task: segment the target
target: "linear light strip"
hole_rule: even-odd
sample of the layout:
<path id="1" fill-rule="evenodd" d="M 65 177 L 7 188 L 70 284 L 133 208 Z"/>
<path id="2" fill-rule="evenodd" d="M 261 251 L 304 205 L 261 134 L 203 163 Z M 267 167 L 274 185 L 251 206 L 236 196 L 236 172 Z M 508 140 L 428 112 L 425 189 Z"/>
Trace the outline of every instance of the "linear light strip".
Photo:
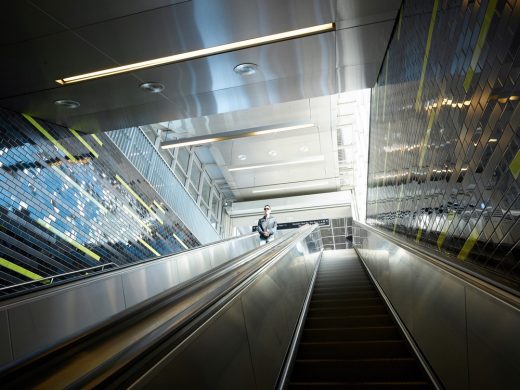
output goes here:
<path id="1" fill-rule="evenodd" d="M 281 191 L 297 189 L 310 188 L 315 187 L 319 187 L 328 185 L 328 181 L 323 183 L 315 183 L 303 185 L 295 186 L 284 187 L 274 188 L 259 190 L 253 190 L 252 193 L 261 193 L 270 192 Z"/>
<path id="2" fill-rule="evenodd" d="M 167 149 L 187 146 L 191 146 L 234 139 L 252 136 L 258 136 L 262 135 L 282 132 L 314 127 L 314 124 L 303 124 L 299 125 L 288 126 L 259 130 L 240 130 L 213 134 L 206 136 L 201 136 L 178 140 L 162 142 L 160 146 L 163 149 Z"/>
<path id="3" fill-rule="evenodd" d="M 241 49 L 257 46 L 289 39 L 295 38 L 331 31 L 335 29 L 335 23 L 327 23 L 320 25 L 314 26 L 256 38 L 226 44 L 168 56 L 145 61 L 116 67 L 101 70 L 56 80 L 56 82 L 62 85 L 74 83 L 107 76 L 135 71 L 141 69 L 179 62 Z"/>
<path id="4" fill-rule="evenodd" d="M 288 161 L 284 162 L 256 165 L 246 166 L 242 167 L 230 168 L 227 170 L 231 172 L 234 171 L 239 171 L 256 169 L 267 168 L 278 166 L 294 165 L 299 164 L 303 164 L 321 161 L 323 161 L 325 156 L 321 155 L 317 156 L 303 160 Z"/>
<path id="5" fill-rule="evenodd" d="M 173 237 L 183 246 L 186 250 L 189 249 L 187 245 L 174 233 L 172 233 Z"/>

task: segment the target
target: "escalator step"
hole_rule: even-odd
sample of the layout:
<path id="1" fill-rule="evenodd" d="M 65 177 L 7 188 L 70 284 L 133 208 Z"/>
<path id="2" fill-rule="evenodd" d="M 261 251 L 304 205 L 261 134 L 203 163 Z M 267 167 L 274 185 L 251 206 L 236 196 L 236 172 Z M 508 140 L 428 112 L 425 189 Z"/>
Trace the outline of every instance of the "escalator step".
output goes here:
<path id="1" fill-rule="evenodd" d="M 425 381 L 424 375 L 417 363 L 413 358 L 385 358 L 381 359 L 363 359 L 341 360 L 330 359 L 316 360 L 296 360 L 294 367 L 292 379 L 293 382 L 304 382 L 308 381 L 333 382 L 387 382 L 398 381 L 402 382 L 411 381 Z"/>
<path id="2" fill-rule="evenodd" d="M 370 306 L 376 305 L 382 301 L 379 297 L 372 298 L 368 298 L 354 297 L 349 299 L 331 300 L 311 300 L 309 308 L 323 308 L 332 307 L 336 308 L 347 307 Z"/>
<path id="3" fill-rule="evenodd" d="M 427 381 L 403 382 L 393 381 L 395 382 L 372 382 L 368 383 L 359 382 L 355 383 L 349 382 L 350 383 L 342 382 L 308 382 L 304 383 L 292 382 L 289 384 L 288 389 L 295 390 L 317 390 L 325 388 L 347 388 L 353 390 L 369 390 L 373 389 L 392 390 L 417 390 L 430 389 L 432 388 Z"/>
<path id="4" fill-rule="evenodd" d="M 394 325 L 392 318 L 388 315 L 357 315 L 352 316 L 322 317 L 309 318 L 306 324 L 307 329 L 335 328 L 356 327 L 366 326 L 370 327 L 379 326 L 390 326 Z"/>
<path id="5" fill-rule="evenodd" d="M 383 358 L 410 357 L 411 353 L 405 341 L 403 340 L 377 340 L 373 341 L 330 342 L 310 342 L 300 343 L 298 353 L 298 358 L 303 360 L 312 359 L 351 359 L 356 358 L 360 359 Z"/>
<path id="6" fill-rule="evenodd" d="M 402 338 L 396 326 L 378 326 L 376 327 L 367 327 L 333 328 L 309 329 L 305 328 L 302 335 L 301 342 L 321 342 L 336 341 L 340 342 L 351 341 L 388 340 L 398 340 Z"/>
<path id="7" fill-rule="evenodd" d="M 381 303 L 376 305 L 368 306 L 349 307 L 337 308 L 332 307 L 318 308 L 309 308 L 308 314 L 308 318 L 319 317 L 334 317 L 348 315 L 359 315 L 382 314 L 388 314 L 386 307 Z"/>
<path id="8" fill-rule="evenodd" d="M 344 292 L 315 292 L 312 296 L 313 301 L 325 300 L 332 299 L 344 299 L 360 297 L 375 297 L 380 298 L 376 291 L 372 290 Z"/>

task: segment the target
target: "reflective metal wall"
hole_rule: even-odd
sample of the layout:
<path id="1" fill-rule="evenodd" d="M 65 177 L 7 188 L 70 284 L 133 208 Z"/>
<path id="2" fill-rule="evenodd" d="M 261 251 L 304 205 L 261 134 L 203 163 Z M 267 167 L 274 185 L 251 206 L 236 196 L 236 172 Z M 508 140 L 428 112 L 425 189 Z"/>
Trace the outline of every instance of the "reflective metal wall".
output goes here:
<path id="1" fill-rule="evenodd" d="M 372 92 L 367 214 L 368 223 L 388 230 L 447 255 L 456 263 L 478 267 L 479 272 L 520 290 L 520 127 L 520 2 L 512 0 L 502 1 L 442 1 L 438 0 L 416 1 L 404 1 L 376 86 Z"/>
<path id="2" fill-rule="evenodd" d="M 383 238 L 383 237 L 355 223 L 354 232 L 356 245 L 358 252 L 390 301 L 395 310 L 446 389 L 517 389 L 520 382 L 520 340 L 519 336 L 520 322 L 520 303 L 515 307 L 467 283 L 463 280 Z"/>
<path id="3" fill-rule="evenodd" d="M 274 389 L 295 327 L 321 250 L 320 230 L 316 230 L 311 235 L 297 243 L 294 247 L 238 296 L 230 302 L 194 334 L 159 363 L 158 368 L 137 384 L 137 388 L 243 389 Z"/>
<path id="4" fill-rule="evenodd" d="M 258 239 L 256 233 L 231 240 L 224 241 L 197 249 L 108 273 L 54 288 L 45 293 L 37 292 L 4 302 L 0 307 L 0 366 L 31 354 L 68 339 L 135 305 L 166 290 L 189 280 L 257 247 Z"/>
<path id="5" fill-rule="evenodd" d="M 122 265 L 162 255 L 167 255 L 184 250 L 180 240 L 189 248 L 198 246 L 199 242 L 163 200 L 128 161 L 105 134 L 86 135 L 35 118 L 0 109 L 0 288 L 23 282 L 109 263 Z"/>

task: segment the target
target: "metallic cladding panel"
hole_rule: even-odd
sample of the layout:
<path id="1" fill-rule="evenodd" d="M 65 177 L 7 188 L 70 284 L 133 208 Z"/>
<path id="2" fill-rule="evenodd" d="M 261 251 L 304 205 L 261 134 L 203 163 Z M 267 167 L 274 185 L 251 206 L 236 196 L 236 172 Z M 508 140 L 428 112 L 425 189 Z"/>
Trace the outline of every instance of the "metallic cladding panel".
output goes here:
<path id="1" fill-rule="evenodd" d="M 520 291 L 520 246 L 516 244 L 520 238 L 520 97 L 517 65 L 520 59 L 520 2 L 472 1 L 455 0 L 448 3 L 437 0 L 404 1 L 371 98 L 367 209 L 367 223 L 390 231 L 435 251 L 448 254 L 452 261 L 514 288 Z"/>
<path id="2" fill-rule="evenodd" d="M 491 297 L 476 291 L 467 291 L 468 342 L 469 370 L 471 389 L 509 389 L 518 388 L 520 381 L 520 316 L 518 310 L 507 306 Z M 492 359 L 493 364 L 489 364 L 489 359 Z"/>
<path id="3" fill-rule="evenodd" d="M 236 300 L 221 313 L 196 334 L 191 336 L 188 342 L 183 345 L 160 363 L 160 369 L 146 379 L 144 383 L 140 383 L 139 387 L 154 388 L 219 389 L 256 389 L 253 369 L 251 363 L 248 335 L 245 327 L 241 300 Z"/>
<path id="4" fill-rule="evenodd" d="M 8 309 L 10 331 L 14 360 L 64 340 L 102 321 L 123 310 L 125 305 L 120 275 L 101 279 L 75 289 L 64 290 L 57 294 L 36 299 L 23 305 L 13 307 Z"/>
<path id="5" fill-rule="evenodd" d="M 12 353 L 10 337 L 9 327 L 7 315 L 7 311 L 3 309 L 0 313 L 0 367 L 4 364 L 9 363 L 12 359 Z"/>
<path id="6" fill-rule="evenodd" d="M 520 311 L 501 301 L 490 296 L 412 253 L 357 225 L 355 229 L 355 239 L 360 254 L 428 361 L 446 388 L 469 389 L 502 388 L 512 388 L 519 383 L 520 347 L 518 340 L 518 330 L 520 326 Z"/>
<path id="7" fill-rule="evenodd" d="M 264 389 L 274 388 L 280 365 L 281 366 L 289 338 L 289 330 L 287 320 L 287 313 L 286 298 L 281 287 L 275 283 L 269 272 L 261 277 L 242 297 L 244 316 L 251 353 L 251 358 L 255 374 L 257 386 Z M 276 269 L 272 268 L 273 274 L 276 273 Z"/>
<path id="8" fill-rule="evenodd" d="M 178 270 L 177 261 L 163 261 L 163 262 L 151 264 L 145 267 L 141 267 L 133 272 L 123 274 L 122 277 L 125 300 L 127 308 L 139 303 L 164 291 L 180 283 L 180 279 Z"/>

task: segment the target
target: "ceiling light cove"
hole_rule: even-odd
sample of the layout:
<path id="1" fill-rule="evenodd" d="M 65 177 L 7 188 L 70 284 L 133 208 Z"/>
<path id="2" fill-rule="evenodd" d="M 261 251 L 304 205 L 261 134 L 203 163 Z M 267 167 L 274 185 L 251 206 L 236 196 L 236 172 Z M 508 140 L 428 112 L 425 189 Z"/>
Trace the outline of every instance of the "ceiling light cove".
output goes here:
<path id="1" fill-rule="evenodd" d="M 229 172 L 249 170 L 267 168 L 282 166 L 302 164 L 306 164 L 315 162 L 324 161 L 324 155 L 320 155 L 300 160 L 287 161 L 283 162 L 271 163 L 266 164 L 252 165 L 240 167 L 230 168 L 228 170 Z"/>
<path id="2" fill-rule="evenodd" d="M 324 182 L 316 183 L 312 183 L 301 185 L 290 186 L 284 187 L 273 188 L 258 190 L 253 190 L 252 193 L 260 193 L 271 192 L 282 191 L 293 190 L 304 189 L 308 188 L 319 187 L 328 185 L 328 181 Z"/>
<path id="3" fill-rule="evenodd" d="M 246 137 L 277 133 L 281 132 L 301 129 L 314 127 L 314 124 L 297 124 L 299 125 L 286 126 L 275 128 L 256 130 L 249 129 L 232 131 L 212 134 L 210 135 L 200 136 L 189 138 L 162 142 L 159 146 L 163 149 L 166 149 L 192 145 L 198 145 L 213 142 L 222 141 Z"/>
<path id="4" fill-rule="evenodd" d="M 175 63 L 208 56 L 267 44 L 326 32 L 332 31 L 336 28 L 334 23 L 327 23 L 325 24 L 299 29 L 284 32 L 222 45 L 206 48 L 184 53 L 175 54 L 164 57 L 149 60 L 96 71 L 88 73 L 57 79 L 56 82 L 62 85 L 80 82 L 103 77 L 130 72 L 162 65 Z"/>

